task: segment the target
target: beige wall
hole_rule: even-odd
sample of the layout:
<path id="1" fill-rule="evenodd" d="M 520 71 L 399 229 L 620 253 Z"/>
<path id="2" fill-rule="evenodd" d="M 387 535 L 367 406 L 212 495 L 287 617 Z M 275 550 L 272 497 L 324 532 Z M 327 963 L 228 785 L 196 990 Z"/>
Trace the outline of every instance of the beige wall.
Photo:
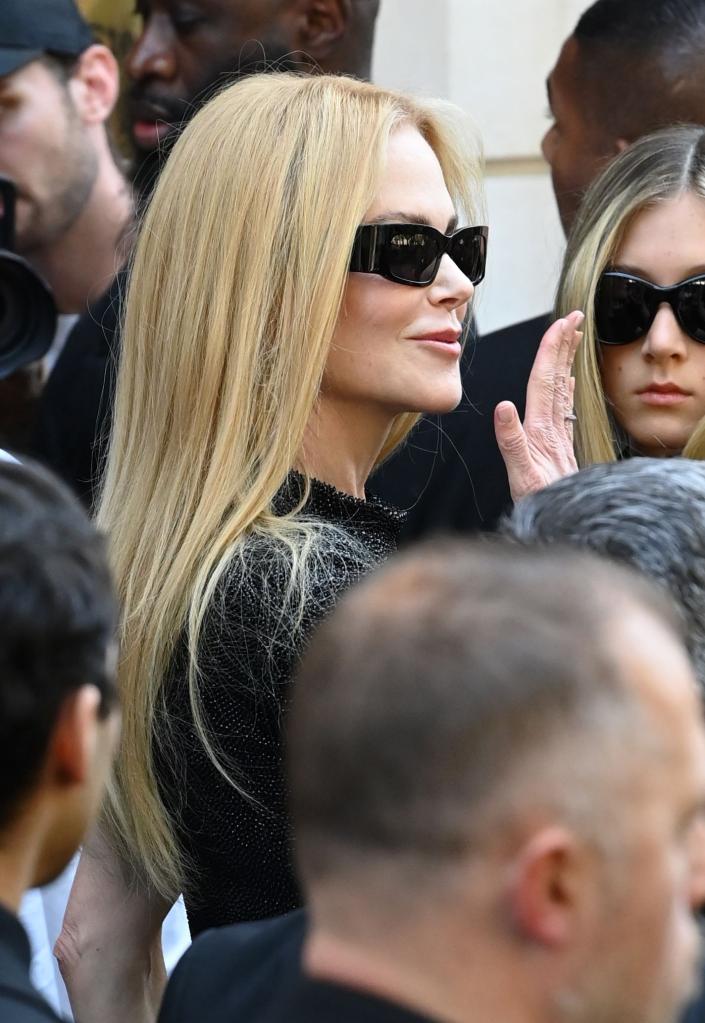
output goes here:
<path id="1" fill-rule="evenodd" d="M 487 162 L 486 184 L 490 230 L 490 242 L 487 279 L 479 291 L 477 312 L 480 328 L 485 332 L 545 311 L 551 306 L 563 248 L 563 240 L 547 169 L 540 153 L 540 141 L 547 126 L 545 80 L 567 36 L 590 0 L 501 0 L 493 5 L 486 0 L 382 0 L 373 78 L 380 83 L 428 95 L 440 95 L 455 101 L 471 114 L 482 135 Z"/>

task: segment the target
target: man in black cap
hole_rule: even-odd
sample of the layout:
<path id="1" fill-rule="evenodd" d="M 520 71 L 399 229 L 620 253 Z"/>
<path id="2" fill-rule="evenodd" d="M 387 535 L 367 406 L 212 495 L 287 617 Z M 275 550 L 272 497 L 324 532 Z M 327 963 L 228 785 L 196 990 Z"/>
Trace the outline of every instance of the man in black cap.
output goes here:
<path id="1" fill-rule="evenodd" d="M 116 60 L 106 47 L 95 44 L 91 32 L 72 0 L 3 0 L 0 22 L 0 173 L 16 183 L 16 249 L 44 278 L 52 290 L 59 313 L 78 315 L 105 290 L 125 256 L 118 253 L 132 214 L 131 192 L 113 156 L 105 125 L 118 95 L 119 78 Z M 49 372 L 58 354 L 58 347 L 51 351 L 43 373 Z"/>
<path id="2" fill-rule="evenodd" d="M 0 172 L 14 180 L 17 187 L 16 243 L 19 253 L 29 259 L 52 286 L 60 312 L 84 312 L 87 299 L 99 296 L 115 273 L 115 251 L 131 215 L 131 194 L 112 154 L 105 126 L 117 97 L 119 82 L 116 60 L 106 47 L 94 43 L 91 32 L 71 0 L 3 0 L 0 41 Z"/>

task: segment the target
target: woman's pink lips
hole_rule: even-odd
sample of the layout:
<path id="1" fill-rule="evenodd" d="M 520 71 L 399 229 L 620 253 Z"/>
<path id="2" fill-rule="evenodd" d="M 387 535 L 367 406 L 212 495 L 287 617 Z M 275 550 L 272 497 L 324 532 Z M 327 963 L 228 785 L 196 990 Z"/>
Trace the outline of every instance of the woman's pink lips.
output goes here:
<path id="1" fill-rule="evenodd" d="M 668 406 L 680 404 L 689 398 L 691 394 L 682 390 L 674 385 L 653 385 L 637 393 L 639 398 L 646 404 L 656 406 Z"/>
<path id="2" fill-rule="evenodd" d="M 442 351 L 446 354 L 458 357 L 461 353 L 462 349 L 459 340 L 458 335 L 450 335 L 440 334 L 413 338 L 412 340 L 432 347 L 437 350 Z"/>

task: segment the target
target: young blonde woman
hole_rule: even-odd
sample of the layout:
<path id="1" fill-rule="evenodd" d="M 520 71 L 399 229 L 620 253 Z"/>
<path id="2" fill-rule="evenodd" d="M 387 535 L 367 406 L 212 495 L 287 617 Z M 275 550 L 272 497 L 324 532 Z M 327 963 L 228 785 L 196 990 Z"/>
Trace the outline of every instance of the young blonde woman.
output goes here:
<path id="1" fill-rule="evenodd" d="M 630 455 L 705 457 L 705 152 L 705 129 L 699 126 L 677 126 L 641 139 L 614 161 L 589 190 L 570 236 L 557 298 L 557 309 L 569 310 L 577 303 L 586 311 L 585 340 L 576 359 L 576 447 L 580 464 L 611 461 Z"/>
<path id="2" fill-rule="evenodd" d="M 447 412 L 460 401 L 460 344 L 473 294 L 484 273 L 486 229 L 475 225 L 480 197 L 478 157 L 460 112 L 443 103 L 421 102 L 342 77 L 256 76 L 220 94 L 188 126 L 167 164 L 142 227 L 131 273 L 113 431 L 99 519 L 107 532 L 124 609 L 120 674 L 124 713 L 123 742 L 103 827 L 85 849 L 58 953 L 75 1008 L 82 1022 L 150 1019 L 164 978 L 157 938 L 164 913 L 182 890 L 193 930 L 285 912 L 300 904 L 289 853 L 281 738 L 290 678 L 310 631 L 345 588 L 394 550 L 401 515 L 364 494 L 368 474 L 409 432 L 419 412 Z M 498 429 L 516 494 L 534 488 L 573 469 L 570 371 L 581 315 L 554 324 L 539 352 L 523 427 L 512 405 L 499 406 Z"/>

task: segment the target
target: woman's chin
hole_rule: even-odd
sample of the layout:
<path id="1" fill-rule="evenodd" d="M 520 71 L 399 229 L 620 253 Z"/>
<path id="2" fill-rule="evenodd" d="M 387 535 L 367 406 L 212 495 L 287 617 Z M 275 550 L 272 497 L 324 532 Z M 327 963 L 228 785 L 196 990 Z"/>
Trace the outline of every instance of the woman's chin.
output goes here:
<path id="1" fill-rule="evenodd" d="M 423 410 L 427 414 L 446 414 L 454 411 L 460 404 L 462 397 L 461 389 L 457 394 L 449 395 L 444 398 L 440 397 Z"/>
<path id="2" fill-rule="evenodd" d="M 455 410 L 461 402 L 463 394 L 460 380 L 454 381 L 445 387 L 429 389 L 424 393 L 418 395 L 418 400 L 414 404 L 415 410 L 428 415 L 440 415 L 449 413 Z"/>

